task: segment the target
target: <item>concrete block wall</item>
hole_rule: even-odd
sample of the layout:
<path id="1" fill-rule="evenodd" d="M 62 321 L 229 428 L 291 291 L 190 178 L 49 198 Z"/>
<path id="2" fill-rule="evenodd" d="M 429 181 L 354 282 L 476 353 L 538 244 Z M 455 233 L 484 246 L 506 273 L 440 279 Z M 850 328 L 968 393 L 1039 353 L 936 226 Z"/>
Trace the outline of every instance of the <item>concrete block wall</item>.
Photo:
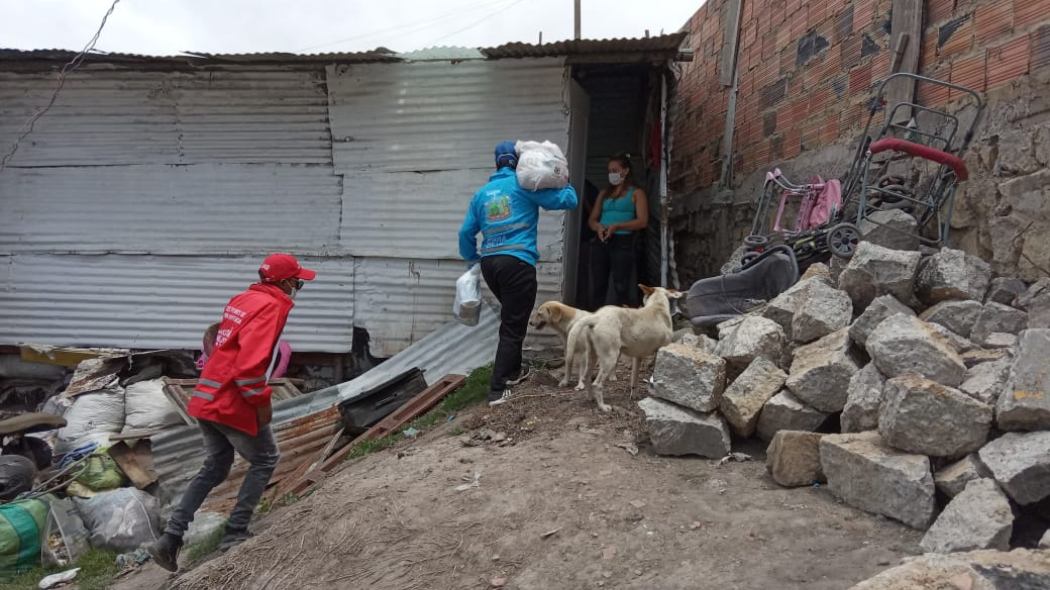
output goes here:
<path id="1" fill-rule="evenodd" d="M 799 181 L 814 174 L 831 177 L 844 175 L 867 115 L 867 106 L 878 83 L 891 72 L 890 19 L 893 0 L 743 0 L 738 59 L 739 91 L 733 136 L 732 176 L 726 186 L 720 186 L 725 155 L 721 153 L 730 89 L 720 82 L 720 65 L 728 53 L 726 0 L 708 0 L 688 22 L 696 59 L 682 68 L 673 120 L 674 143 L 670 181 L 678 268 L 683 283 L 714 274 L 751 227 L 750 205 L 758 196 L 765 171 L 777 165 Z M 1030 238 L 1050 231 L 1050 87 L 1050 0 L 927 0 L 919 72 L 985 92 L 990 108 L 966 157 L 973 178 L 961 187 L 953 220 L 954 244 L 992 260 L 999 271 L 1035 278 L 1050 270 L 1050 247 Z M 945 106 L 960 99 L 952 93 L 920 86 L 917 98 L 922 105 Z"/>

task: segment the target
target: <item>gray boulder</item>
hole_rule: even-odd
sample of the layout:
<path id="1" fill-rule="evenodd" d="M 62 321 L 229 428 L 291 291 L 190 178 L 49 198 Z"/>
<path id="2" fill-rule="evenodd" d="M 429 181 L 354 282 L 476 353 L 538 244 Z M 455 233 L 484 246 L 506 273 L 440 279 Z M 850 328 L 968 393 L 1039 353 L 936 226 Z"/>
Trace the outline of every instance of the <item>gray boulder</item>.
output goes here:
<path id="1" fill-rule="evenodd" d="M 1050 430 L 1050 371 L 1046 368 L 1050 358 L 1050 329 L 1029 329 L 1021 334 L 1016 359 L 1013 364 L 1007 386 L 999 397 L 996 407 L 997 426 L 1002 430 Z"/>
<path id="2" fill-rule="evenodd" d="M 1026 311 L 1031 311 L 1032 306 L 1039 300 L 1050 295 L 1050 278 L 1043 278 L 1035 282 L 1016 298 L 1012 304 L 1013 306 Z"/>
<path id="3" fill-rule="evenodd" d="M 964 393 L 983 403 L 993 406 L 997 404 L 999 398 L 1007 383 L 1013 362 L 1010 357 L 1005 357 L 995 361 L 983 363 L 970 368 L 967 372 L 966 380 L 958 388 Z"/>
<path id="4" fill-rule="evenodd" d="M 961 353 L 980 348 L 974 342 L 956 333 L 941 325 L 932 323 L 926 323 L 930 328 L 944 338 L 956 352 Z"/>
<path id="5" fill-rule="evenodd" d="M 875 298 L 853 323 L 850 328 L 850 336 L 859 346 L 864 346 L 869 336 L 881 322 L 897 313 L 914 316 L 915 312 L 891 295 L 884 295 Z"/>
<path id="6" fill-rule="evenodd" d="M 1050 549 L 1050 530 L 1048 530 L 1043 536 L 1040 541 L 1039 546 L 1040 549 Z"/>
<path id="7" fill-rule="evenodd" d="M 757 434 L 762 440 L 770 441 L 778 431 L 785 430 L 812 432 L 821 427 L 830 415 L 820 411 L 804 403 L 785 389 L 778 393 L 763 406 L 757 425 Z"/>
<path id="8" fill-rule="evenodd" d="M 823 263 L 814 263 L 809 266 L 800 278 L 800 281 L 805 281 L 811 279 L 818 279 L 824 282 L 831 287 L 834 283 L 831 271 L 829 267 Z"/>
<path id="9" fill-rule="evenodd" d="M 993 479 L 979 479 L 970 482 L 963 491 L 950 502 L 922 539 L 920 545 L 927 553 L 951 553 L 982 549 L 1010 550 L 1009 544 L 1013 529 L 1014 515 L 1009 501 Z"/>
<path id="10" fill-rule="evenodd" d="M 778 432 L 773 438 L 767 450 L 767 469 L 772 477 L 779 485 L 787 487 L 798 487 L 811 485 L 815 482 L 823 482 L 824 478 L 821 467 L 819 442 L 824 435 L 816 433 L 784 430 Z"/>
<path id="11" fill-rule="evenodd" d="M 811 342 L 848 326 L 852 318 L 853 306 L 849 296 L 844 292 L 829 286 L 818 279 L 814 279 L 810 288 L 805 290 L 793 316 L 791 327 L 791 338 L 795 341 L 801 343 Z"/>
<path id="12" fill-rule="evenodd" d="M 729 430 L 724 420 L 718 414 L 700 414 L 656 398 L 645 398 L 637 403 L 644 413 L 647 428 L 654 452 L 661 455 L 695 455 L 715 459 L 721 458 L 729 454 L 731 446 Z"/>
<path id="13" fill-rule="evenodd" d="M 986 349 L 1007 349 L 1015 347 L 1018 341 L 1018 336 L 1013 334 L 999 332 L 995 332 L 983 339 L 982 344 Z"/>
<path id="14" fill-rule="evenodd" d="M 696 347 L 682 343 L 665 346 L 658 351 L 652 377 L 651 395 L 700 412 L 711 412 L 717 408 L 723 393 L 726 381 L 726 363 L 722 358 L 708 354 Z"/>
<path id="15" fill-rule="evenodd" d="M 851 378 L 847 392 L 847 399 L 840 419 L 842 433 L 859 432 L 877 429 L 885 384 L 885 378 L 873 363 L 869 363 Z"/>
<path id="16" fill-rule="evenodd" d="M 979 460 L 1014 501 L 1021 505 L 1027 505 L 1039 502 L 1050 495 L 1050 431 L 1025 433 L 1010 432 L 984 446 L 978 453 Z"/>
<path id="17" fill-rule="evenodd" d="M 1000 277 L 992 280 L 985 300 L 986 303 L 994 302 L 1006 305 L 1013 305 L 1016 299 L 1027 291 L 1027 285 L 1021 279 L 1013 278 Z"/>
<path id="18" fill-rule="evenodd" d="M 968 370 L 969 369 L 984 363 L 992 362 L 1007 358 L 1012 358 L 1011 350 L 1003 348 L 997 349 L 982 349 L 979 348 L 959 354 Z"/>
<path id="19" fill-rule="evenodd" d="M 820 442 L 821 465 L 831 493 L 846 503 L 860 509 L 892 518 L 916 529 L 925 529 L 930 523 L 936 511 L 935 490 L 928 457 L 921 455 L 903 453 L 885 445 L 877 432 L 825 435 Z"/>
<path id="20" fill-rule="evenodd" d="M 978 344 L 984 346 L 990 336 L 995 333 L 1003 333 L 1016 335 L 1026 328 L 1028 317 L 1026 313 L 1022 311 L 1003 304 L 993 302 L 985 304 L 974 325 L 970 338 Z"/>
<path id="21" fill-rule="evenodd" d="M 964 380 L 966 369 L 962 359 L 949 342 L 919 318 L 902 314 L 897 314 L 883 321 L 868 338 L 866 345 L 867 351 L 880 371 L 889 378 L 909 373 L 915 373 L 932 380 L 951 386 L 957 386 Z"/>
<path id="22" fill-rule="evenodd" d="M 759 356 L 748 367 L 726 390 L 721 399 L 720 410 L 725 418 L 737 434 L 743 437 L 750 437 L 754 432 L 763 406 L 783 387 L 787 375 L 772 362 Z"/>
<path id="23" fill-rule="evenodd" d="M 862 240 L 890 249 L 913 251 L 919 250 L 920 242 L 917 222 L 914 217 L 899 209 L 890 209 L 870 213 L 858 226 Z"/>
<path id="24" fill-rule="evenodd" d="M 934 478 L 936 488 L 950 498 L 953 498 L 963 491 L 968 483 L 974 480 L 992 476 L 979 461 L 976 454 L 970 454 L 965 457 L 943 468 L 935 473 Z"/>
<path id="25" fill-rule="evenodd" d="M 838 287 L 849 294 L 856 309 L 864 309 L 877 297 L 888 294 L 907 304 L 912 302 L 915 281 L 921 258 L 920 252 L 887 249 L 869 242 L 861 242 L 846 267 L 839 276 Z"/>
<path id="26" fill-rule="evenodd" d="M 985 307 L 981 303 L 971 300 L 952 300 L 939 303 L 928 309 L 918 317 L 923 320 L 931 323 L 938 324 L 966 338 L 970 337 L 973 327 Z"/>
<path id="27" fill-rule="evenodd" d="M 785 342 L 784 330 L 775 322 L 766 318 L 757 316 L 745 316 L 737 321 L 719 325 L 719 334 L 718 356 L 725 358 L 729 363 L 744 368 L 757 358 L 763 357 L 774 362 L 779 362 Z"/>
<path id="28" fill-rule="evenodd" d="M 923 261 L 916 280 L 916 289 L 919 296 L 924 302 L 931 305 L 942 301 L 954 299 L 970 299 L 983 302 L 992 278 L 992 271 L 990 265 L 979 257 L 968 254 L 962 251 L 945 248 Z"/>
<path id="29" fill-rule="evenodd" d="M 830 413 L 842 411 L 846 402 L 850 378 L 861 368 L 857 358 L 852 350 L 848 330 L 842 329 L 815 342 L 796 349 L 786 385 L 791 392 L 801 400 L 820 411 Z"/>
<path id="30" fill-rule="evenodd" d="M 801 280 L 767 303 L 761 312 L 762 317 L 772 320 L 782 327 L 788 340 L 793 340 L 792 326 L 795 313 L 807 298 L 810 291 L 818 284 L 827 287 L 831 286 L 828 280 L 819 276 Z"/>
<path id="31" fill-rule="evenodd" d="M 854 586 L 850 590 L 1031 590 L 1050 588 L 1050 553 L 1019 549 L 1008 552 L 987 550 L 946 555 L 933 553 L 910 559 L 902 565 L 890 569 Z"/>
<path id="32" fill-rule="evenodd" d="M 913 374 L 898 377 L 888 380 L 884 390 L 884 400 L 879 417 L 879 432 L 888 445 L 904 451 L 936 457 L 959 457 L 980 448 L 988 439 L 994 413 L 991 406 L 979 402 L 957 390 Z"/>

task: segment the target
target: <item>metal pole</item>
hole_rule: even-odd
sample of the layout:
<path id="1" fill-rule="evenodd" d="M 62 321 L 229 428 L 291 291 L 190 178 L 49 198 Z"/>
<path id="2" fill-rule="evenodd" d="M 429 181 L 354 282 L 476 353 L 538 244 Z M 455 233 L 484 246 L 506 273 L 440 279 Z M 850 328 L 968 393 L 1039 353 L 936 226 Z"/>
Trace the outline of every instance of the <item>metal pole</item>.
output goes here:
<path id="1" fill-rule="evenodd" d="M 581 0 L 574 0 L 574 40 L 581 40 Z"/>
<path id="2" fill-rule="evenodd" d="M 661 142 L 659 187 L 661 244 L 660 279 L 661 286 L 667 287 L 669 283 L 669 230 L 668 226 L 669 218 L 668 187 L 668 172 L 667 119 L 668 93 L 667 75 L 665 71 L 661 76 L 661 97 L 660 114 Z"/>

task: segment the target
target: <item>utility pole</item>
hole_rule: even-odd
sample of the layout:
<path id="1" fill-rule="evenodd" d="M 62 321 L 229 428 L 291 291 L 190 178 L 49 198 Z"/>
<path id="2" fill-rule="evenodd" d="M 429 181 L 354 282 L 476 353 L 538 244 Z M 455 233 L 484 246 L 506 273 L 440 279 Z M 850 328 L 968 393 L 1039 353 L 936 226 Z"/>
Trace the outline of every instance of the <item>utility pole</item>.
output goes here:
<path id="1" fill-rule="evenodd" d="M 581 0 L 574 0 L 574 40 L 581 40 Z"/>

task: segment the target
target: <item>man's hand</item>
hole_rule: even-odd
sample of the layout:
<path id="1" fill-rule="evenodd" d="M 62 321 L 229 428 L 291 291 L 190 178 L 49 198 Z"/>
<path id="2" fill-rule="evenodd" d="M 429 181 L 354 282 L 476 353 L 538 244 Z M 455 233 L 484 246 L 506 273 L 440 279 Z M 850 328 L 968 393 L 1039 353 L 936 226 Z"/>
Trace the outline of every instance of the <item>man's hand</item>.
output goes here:
<path id="1" fill-rule="evenodd" d="M 269 424 L 272 419 L 272 407 L 269 403 L 264 405 L 256 407 L 257 418 L 259 427 L 261 428 Z"/>

